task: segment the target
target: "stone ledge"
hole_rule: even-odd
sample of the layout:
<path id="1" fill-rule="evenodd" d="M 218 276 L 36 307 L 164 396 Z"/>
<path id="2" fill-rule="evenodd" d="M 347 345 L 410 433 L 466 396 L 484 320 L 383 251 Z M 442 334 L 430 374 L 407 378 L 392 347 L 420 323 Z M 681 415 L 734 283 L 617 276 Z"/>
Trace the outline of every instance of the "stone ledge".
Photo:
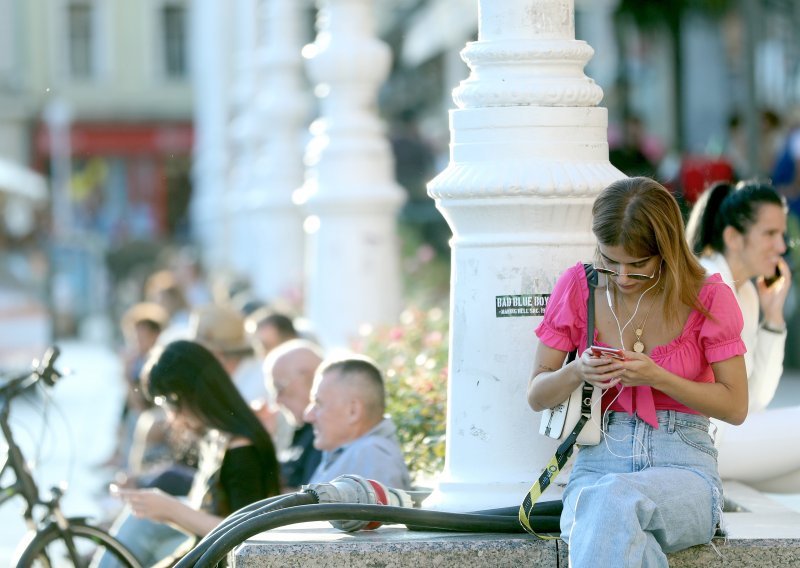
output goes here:
<path id="1" fill-rule="evenodd" d="M 420 568 L 436 567 L 515 568 L 521 565 L 548 567 L 567 566 L 567 546 L 556 540 L 542 540 L 526 535 L 443 533 L 409 531 L 402 527 L 384 527 L 376 531 L 348 534 L 335 530 L 326 523 L 307 523 L 264 533 L 248 541 L 236 551 L 233 567 L 238 568 L 333 568 L 350 567 L 391 568 L 405 566 Z M 715 540 L 713 545 L 698 546 L 670 555 L 669 560 L 671 568 L 693 568 L 699 566 L 723 566 L 727 568 L 762 567 L 787 567 L 800 565 L 800 539 L 757 539 L 729 538 Z"/>
<path id="2" fill-rule="evenodd" d="M 401 526 L 387 526 L 374 531 L 354 533 L 343 533 L 322 522 L 293 525 L 257 535 L 236 550 L 233 565 L 237 568 L 303 568 L 309 566 L 324 568 L 354 567 L 387 568 L 410 566 L 417 568 L 468 567 L 473 568 L 516 568 L 521 565 L 548 567 L 567 567 L 567 546 L 559 540 L 541 540 L 525 534 L 476 534 L 418 531 L 410 531 Z M 726 538 L 715 539 L 711 545 L 698 546 L 670 555 L 669 560 L 671 568 L 687 568 L 701 566 L 723 566 L 727 568 L 800 566 L 800 514 L 741 484 L 726 483 L 725 490 L 729 506 L 736 511 L 725 514 Z"/>
<path id="3" fill-rule="evenodd" d="M 316 568 L 330 568 L 347 566 L 371 568 L 409 566 L 420 567 L 435 567 L 457 566 L 510 568 L 519 566 L 520 561 L 532 566 L 558 566 L 558 546 L 555 540 L 543 541 L 524 535 L 476 534 L 409 531 L 399 526 L 382 527 L 376 531 L 346 534 L 331 528 L 327 523 L 306 523 L 289 528 L 278 529 L 249 540 L 236 551 L 234 566 L 238 568 L 270 568 L 274 567 L 297 568 L 312 566 Z"/>

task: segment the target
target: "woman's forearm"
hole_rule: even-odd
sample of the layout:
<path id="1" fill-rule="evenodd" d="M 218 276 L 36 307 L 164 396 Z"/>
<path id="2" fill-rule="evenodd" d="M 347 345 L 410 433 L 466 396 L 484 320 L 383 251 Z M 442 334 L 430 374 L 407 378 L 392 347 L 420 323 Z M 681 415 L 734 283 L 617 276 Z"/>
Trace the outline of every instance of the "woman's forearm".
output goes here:
<path id="1" fill-rule="evenodd" d="M 201 537 L 207 534 L 222 522 L 223 518 L 206 512 L 195 509 L 183 503 L 178 503 L 171 511 L 169 522 L 186 531 Z"/>
<path id="2" fill-rule="evenodd" d="M 715 372 L 716 382 L 710 383 L 702 383 L 689 380 L 674 374 L 661 368 L 661 372 L 652 386 L 682 404 L 705 415 L 736 425 L 741 424 L 745 419 L 747 415 L 748 398 L 746 380 L 735 376 L 733 380 L 726 380 L 731 377 L 724 377 L 722 381 Z"/>
<path id="3" fill-rule="evenodd" d="M 529 381 L 527 395 L 528 403 L 533 410 L 538 412 L 555 406 L 565 401 L 569 396 L 582 382 L 575 368 L 575 361 L 556 369 L 544 363 L 538 365 Z"/>

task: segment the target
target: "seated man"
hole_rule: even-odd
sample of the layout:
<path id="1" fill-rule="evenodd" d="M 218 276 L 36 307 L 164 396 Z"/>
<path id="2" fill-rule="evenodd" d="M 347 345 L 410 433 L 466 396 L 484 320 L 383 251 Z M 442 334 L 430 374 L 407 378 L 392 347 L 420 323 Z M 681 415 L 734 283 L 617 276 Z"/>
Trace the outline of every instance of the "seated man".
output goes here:
<path id="1" fill-rule="evenodd" d="M 261 375 L 260 363 L 246 334 L 244 316 L 231 307 L 208 304 L 192 309 L 189 321 L 190 339 L 199 342 L 212 351 L 231 377 L 248 405 L 260 400 L 271 401 L 270 391 L 266 388 Z"/>
<path id="2" fill-rule="evenodd" d="M 283 483 L 287 491 L 294 490 L 307 483 L 320 461 L 321 453 L 313 445 L 314 436 L 312 426 L 304 421 L 303 415 L 310 402 L 310 393 L 316 371 L 322 361 L 322 350 L 315 344 L 305 339 L 293 339 L 278 346 L 264 359 L 263 370 L 265 380 L 275 394 L 275 402 L 292 416 L 295 429 L 290 445 L 286 450 L 279 452 L 278 457 L 281 467 Z"/>
<path id="3" fill-rule="evenodd" d="M 385 392 L 381 373 L 371 361 L 361 357 L 352 357 L 322 365 L 317 373 L 311 395 L 312 403 L 305 412 L 305 420 L 313 426 L 315 447 L 323 451 L 322 461 L 310 479 L 310 483 L 328 482 L 340 475 L 347 474 L 359 475 L 382 483 L 388 487 L 407 490 L 411 486 L 409 473 L 396 434 L 396 428 L 390 417 L 384 417 L 385 405 Z"/>

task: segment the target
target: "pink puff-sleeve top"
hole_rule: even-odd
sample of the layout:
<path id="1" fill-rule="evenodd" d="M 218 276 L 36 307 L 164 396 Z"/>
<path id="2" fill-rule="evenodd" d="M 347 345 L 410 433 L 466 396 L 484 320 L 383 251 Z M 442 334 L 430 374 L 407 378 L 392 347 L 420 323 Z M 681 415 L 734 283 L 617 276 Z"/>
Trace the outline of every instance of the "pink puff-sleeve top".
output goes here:
<path id="1" fill-rule="evenodd" d="M 649 354 L 652 360 L 667 371 L 691 381 L 709 383 L 715 381 L 711 364 L 744 354 L 746 349 L 741 337 L 743 319 L 734 294 L 723 282 L 718 273 L 708 277 L 698 296 L 699 301 L 713 318 L 709 318 L 696 310 L 692 310 L 680 334 L 668 344 L 656 346 Z M 535 330 L 537 337 L 550 348 L 567 352 L 577 349 L 579 354 L 586 348 L 588 284 L 583 264 L 579 263 L 565 271 L 559 279 L 548 301 L 543 321 Z M 603 408 L 635 414 L 657 429 L 656 410 L 672 410 L 694 414 L 700 414 L 659 391 L 648 386 L 624 387 L 618 385 L 605 391 L 603 398 Z M 597 329 L 594 331 L 594 344 L 605 345 L 597 340 Z"/>

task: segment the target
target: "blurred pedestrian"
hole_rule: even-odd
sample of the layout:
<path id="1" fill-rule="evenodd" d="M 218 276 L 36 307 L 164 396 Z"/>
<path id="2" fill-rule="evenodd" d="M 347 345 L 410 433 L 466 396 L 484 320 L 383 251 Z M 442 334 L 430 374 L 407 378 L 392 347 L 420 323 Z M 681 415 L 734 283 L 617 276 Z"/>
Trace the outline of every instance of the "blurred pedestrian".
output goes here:
<path id="1" fill-rule="evenodd" d="M 122 351 L 123 369 L 126 394 L 121 413 L 115 452 L 105 465 L 113 466 L 125 470 L 128 466 L 128 460 L 137 421 L 142 412 L 151 406 L 142 393 L 140 386 L 140 375 L 149 352 L 155 346 L 161 332 L 167 324 L 168 316 L 166 310 L 159 305 L 151 302 L 140 302 L 128 309 L 121 318 L 120 327 L 124 343 Z"/>
<path id="2" fill-rule="evenodd" d="M 275 311 L 267 306 L 263 306 L 252 313 L 246 318 L 245 325 L 248 334 L 253 340 L 256 349 L 262 356 L 266 356 L 272 349 L 289 340 L 299 338 L 292 319 L 288 315 Z"/>
<path id="3" fill-rule="evenodd" d="M 115 493 L 129 506 L 129 512 L 121 516 L 112 528 L 112 533 L 147 567 L 171 555 L 179 556 L 189 550 L 196 540 L 212 530 L 230 513 L 258 500 L 279 494 L 279 471 L 275 450 L 270 437 L 235 387 L 229 376 L 214 355 L 200 344 L 188 341 L 175 341 L 153 355 L 145 370 L 145 386 L 149 397 L 167 408 L 172 420 L 179 421 L 202 436 L 200 463 L 187 503 L 156 489 L 144 490 L 119 490 Z"/>
<path id="4" fill-rule="evenodd" d="M 186 339 L 188 335 L 189 306 L 184 293 L 174 273 L 169 270 L 159 270 L 148 277 L 145 282 L 144 291 L 144 300 L 159 304 L 167 311 L 169 318 L 167 326 L 163 329 L 158 341 L 162 346 L 176 339 Z"/>
<path id="5" fill-rule="evenodd" d="M 787 334 L 784 307 L 792 282 L 791 270 L 782 256 L 786 251 L 785 236 L 787 224 L 785 200 L 769 184 L 746 180 L 734 186 L 726 183 L 715 184 L 703 194 L 692 212 L 687 229 L 687 238 L 708 274 L 719 273 L 724 281 L 733 291 L 743 315 L 742 338 L 747 349 L 745 356 L 749 397 L 749 414 L 744 424 L 736 426 L 714 421 L 721 478 L 740 481 L 766 491 L 800 492 L 800 456 L 784 450 L 800 440 L 790 425 L 800 418 L 800 407 L 766 409 L 774 397 L 783 372 L 784 352 Z"/>
<path id="6" fill-rule="evenodd" d="M 314 435 L 312 426 L 304 420 L 304 413 L 310 402 L 310 394 L 316 372 L 323 359 L 323 353 L 319 346 L 307 340 L 301 339 L 293 339 L 274 348 L 265 359 L 263 368 L 265 380 L 274 388 L 277 404 L 291 414 L 294 431 L 289 448 L 279 453 L 283 482 L 286 490 L 294 490 L 307 483 L 320 461 L 320 451 L 314 447 Z"/>
<path id="7" fill-rule="evenodd" d="M 621 140 L 609 147 L 609 160 L 614 166 L 627 175 L 632 176 L 642 175 L 654 177 L 658 165 L 647 153 L 645 126 L 639 115 L 632 114 L 625 119 Z"/>
<path id="8" fill-rule="evenodd" d="M 787 121 L 788 125 L 788 131 L 773 169 L 771 179 L 778 192 L 786 197 L 791 212 L 796 216 L 800 216 L 800 106 L 796 106 L 791 112 Z"/>

